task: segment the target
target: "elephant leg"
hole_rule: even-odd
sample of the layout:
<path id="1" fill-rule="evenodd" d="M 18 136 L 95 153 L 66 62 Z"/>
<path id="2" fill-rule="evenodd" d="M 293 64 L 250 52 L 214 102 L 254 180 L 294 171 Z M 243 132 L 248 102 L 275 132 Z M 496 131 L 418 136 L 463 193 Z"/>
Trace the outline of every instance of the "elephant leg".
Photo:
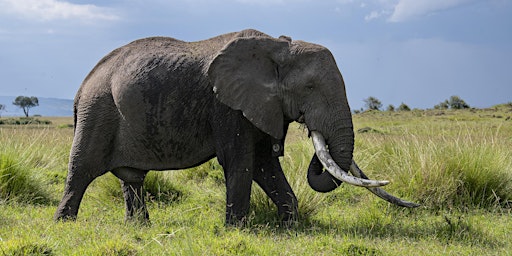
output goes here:
<path id="1" fill-rule="evenodd" d="M 98 175 L 93 175 L 86 171 L 90 168 L 84 167 L 79 168 L 75 165 L 69 165 L 71 166 L 68 172 L 66 183 L 63 196 L 54 215 L 54 220 L 75 220 L 77 216 L 80 204 L 82 200 L 84 194 L 89 184 L 97 177 L 104 173 L 98 173 Z"/>
<path id="2" fill-rule="evenodd" d="M 226 172 L 225 170 L 226 186 L 226 224 L 229 225 L 239 226 L 244 224 L 247 220 L 247 216 L 249 211 L 251 190 L 252 180 L 252 172 L 249 168 L 245 168 L 240 170 L 234 170 L 228 167 Z"/>
<path id="3" fill-rule="evenodd" d="M 126 167 L 121 167 L 123 168 L 118 168 L 112 171 L 113 174 L 120 179 L 121 184 L 125 201 L 125 221 L 135 221 L 143 223 L 149 222 L 149 216 L 144 199 L 144 193 L 143 184 L 147 171 L 140 170 Z"/>
<path id="4" fill-rule="evenodd" d="M 273 157 L 269 154 L 265 154 L 266 152 L 270 152 L 270 147 L 265 147 L 258 151 L 260 153 L 257 159 L 257 168 L 254 173 L 253 178 L 256 182 L 271 199 L 277 207 L 279 216 L 284 223 L 290 224 L 298 220 L 298 201 L 282 170 L 278 157 Z"/>
<path id="5" fill-rule="evenodd" d="M 261 136 L 261 132 L 246 119 L 241 112 L 231 110 L 227 106 L 219 105 L 214 108 L 218 112 L 216 116 L 220 116 L 223 118 L 215 118 L 211 120 L 215 142 L 216 152 L 218 160 L 224 170 L 226 186 L 226 225 L 243 225 L 249 212 L 251 189 L 253 177 L 253 172 L 255 168 L 255 142 Z"/>

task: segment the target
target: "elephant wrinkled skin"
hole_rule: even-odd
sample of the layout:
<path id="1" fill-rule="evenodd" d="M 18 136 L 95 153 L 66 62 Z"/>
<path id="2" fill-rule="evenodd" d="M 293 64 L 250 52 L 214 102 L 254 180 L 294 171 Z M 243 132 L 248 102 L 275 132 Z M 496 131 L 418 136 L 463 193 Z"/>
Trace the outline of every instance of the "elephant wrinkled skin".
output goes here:
<path id="1" fill-rule="evenodd" d="M 345 175 L 352 165 L 354 137 L 351 113 L 346 97 L 344 82 L 331 53 L 325 47 L 301 41 L 293 41 L 288 37 L 274 38 L 255 30 L 245 30 L 195 42 L 187 42 L 165 37 L 155 37 L 138 40 L 112 51 L 99 62 L 84 80 L 75 98 L 74 107 L 75 134 L 70 155 L 69 168 L 63 197 L 54 216 L 56 220 L 76 218 L 81 200 L 88 185 L 98 176 L 111 172 L 120 179 L 125 198 L 126 218 L 148 220 L 149 216 L 143 198 L 143 181 L 148 170 L 163 170 L 182 169 L 198 165 L 216 156 L 224 170 L 226 185 L 226 224 L 236 224 L 248 214 L 252 181 L 256 182 L 274 202 L 283 221 L 294 221 L 297 216 L 297 200 L 283 173 L 279 161 L 289 123 L 296 121 L 305 123 L 309 131 L 318 133 L 328 146 L 328 153 L 322 153 L 330 159 L 326 172 L 313 161 L 307 177 L 314 190 L 331 191 L 343 181 L 352 183 L 382 185 L 387 182 L 370 181 L 363 175 L 358 177 Z"/>

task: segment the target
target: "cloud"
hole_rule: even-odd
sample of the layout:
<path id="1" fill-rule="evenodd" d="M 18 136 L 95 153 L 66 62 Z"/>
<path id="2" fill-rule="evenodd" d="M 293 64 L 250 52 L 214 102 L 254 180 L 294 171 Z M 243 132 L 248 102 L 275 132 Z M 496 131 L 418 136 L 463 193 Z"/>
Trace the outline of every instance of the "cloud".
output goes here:
<path id="1" fill-rule="evenodd" d="M 371 20 L 379 18 L 384 15 L 389 14 L 389 12 L 385 10 L 381 11 L 373 11 L 369 14 L 364 17 L 365 21 L 371 21 Z"/>
<path id="2" fill-rule="evenodd" d="M 116 20 L 120 18 L 117 15 L 113 14 L 109 9 L 90 4 L 77 4 L 56 0 L 0 0 L 0 12 L 7 13 L 17 16 L 20 16 L 25 19 L 33 19 L 43 21 L 76 19 L 84 21 L 107 20 Z"/>
<path id="3" fill-rule="evenodd" d="M 392 13 L 388 20 L 388 21 L 393 22 L 400 22 L 412 19 L 418 17 L 427 15 L 436 12 L 444 10 L 458 6 L 473 1 L 471 0 L 399 0 L 399 2 L 395 5 Z"/>

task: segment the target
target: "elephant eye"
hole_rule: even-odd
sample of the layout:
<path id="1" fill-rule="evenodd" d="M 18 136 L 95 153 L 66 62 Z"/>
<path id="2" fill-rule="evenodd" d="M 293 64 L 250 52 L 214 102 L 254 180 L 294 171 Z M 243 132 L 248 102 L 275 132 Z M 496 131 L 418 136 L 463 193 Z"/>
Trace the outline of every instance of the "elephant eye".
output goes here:
<path id="1" fill-rule="evenodd" d="M 315 86 L 316 85 L 312 83 L 308 83 L 307 85 L 306 83 L 306 89 L 310 91 L 314 90 Z"/>

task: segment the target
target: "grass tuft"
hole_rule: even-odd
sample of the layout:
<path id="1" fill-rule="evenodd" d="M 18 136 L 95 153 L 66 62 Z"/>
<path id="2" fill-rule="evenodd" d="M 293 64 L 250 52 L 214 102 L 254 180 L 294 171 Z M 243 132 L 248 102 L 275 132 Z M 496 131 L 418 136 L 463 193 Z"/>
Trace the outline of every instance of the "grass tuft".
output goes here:
<path id="1" fill-rule="evenodd" d="M 1 247 L 0 252 L 4 255 L 20 256 L 29 255 L 54 255 L 54 250 L 48 244 L 44 243 L 32 242 L 28 242 L 24 240 L 12 240 L 5 242 L 0 242 Z"/>
<path id="2" fill-rule="evenodd" d="M 0 199 L 6 201 L 13 201 L 22 203 L 43 204 L 48 204 L 51 200 L 49 194 L 44 188 L 44 182 L 40 180 L 31 172 L 30 167 L 22 162 L 18 162 L 18 160 L 11 155 L 3 153 L 4 154 L 0 154 Z"/>

